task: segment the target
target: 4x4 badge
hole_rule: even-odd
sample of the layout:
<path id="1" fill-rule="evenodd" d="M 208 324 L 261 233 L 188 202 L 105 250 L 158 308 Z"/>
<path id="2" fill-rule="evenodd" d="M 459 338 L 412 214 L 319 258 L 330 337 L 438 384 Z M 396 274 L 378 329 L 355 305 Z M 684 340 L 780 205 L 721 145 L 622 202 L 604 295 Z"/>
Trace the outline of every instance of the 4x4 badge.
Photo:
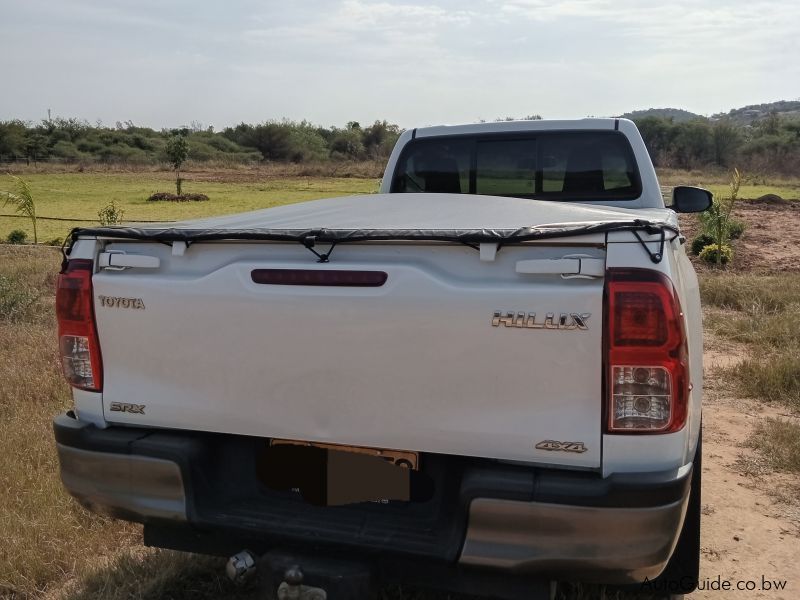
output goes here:
<path id="1" fill-rule="evenodd" d="M 583 453 L 588 451 L 583 442 L 564 442 L 553 440 L 545 440 L 536 444 L 535 448 L 540 450 L 555 451 L 561 451 L 579 453 Z"/>

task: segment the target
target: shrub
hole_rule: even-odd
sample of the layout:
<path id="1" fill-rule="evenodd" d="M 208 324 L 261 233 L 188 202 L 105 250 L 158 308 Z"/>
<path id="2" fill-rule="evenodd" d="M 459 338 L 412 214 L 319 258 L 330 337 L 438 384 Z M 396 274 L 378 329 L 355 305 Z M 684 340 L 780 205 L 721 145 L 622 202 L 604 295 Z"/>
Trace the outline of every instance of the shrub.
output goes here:
<path id="1" fill-rule="evenodd" d="M 64 242 L 63 238 L 56 237 L 45 242 L 45 245 L 59 247 L 63 246 Z"/>
<path id="2" fill-rule="evenodd" d="M 124 211 L 121 207 L 117 206 L 114 200 L 113 200 L 98 212 L 99 221 L 102 226 L 112 225 L 120 223 L 124 216 Z"/>
<path id="3" fill-rule="evenodd" d="M 733 257 L 733 252 L 730 246 L 726 245 L 720 246 L 716 244 L 711 244 L 704 247 L 699 254 L 699 258 L 704 261 L 711 264 L 720 264 L 724 265 L 729 263 Z"/>
<path id="4" fill-rule="evenodd" d="M 25 231 L 18 229 L 12 231 L 8 234 L 7 239 L 8 243 L 13 244 L 24 244 L 27 239 L 27 234 Z"/>
<path id="5" fill-rule="evenodd" d="M 743 221 L 731 219 L 728 224 L 728 233 L 729 237 L 733 240 L 741 238 L 746 228 L 746 225 Z"/>
<path id="6" fill-rule="evenodd" d="M 78 149 L 74 143 L 70 141 L 62 140 L 55 143 L 51 150 L 53 155 L 57 157 L 62 158 L 68 161 L 76 161 L 92 157 L 85 154 Z"/>
<path id="7" fill-rule="evenodd" d="M 695 255 L 699 255 L 703 249 L 707 246 L 714 244 L 714 240 L 713 236 L 707 233 L 701 233 L 692 241 L 691 246 L 691 253 Z"/>

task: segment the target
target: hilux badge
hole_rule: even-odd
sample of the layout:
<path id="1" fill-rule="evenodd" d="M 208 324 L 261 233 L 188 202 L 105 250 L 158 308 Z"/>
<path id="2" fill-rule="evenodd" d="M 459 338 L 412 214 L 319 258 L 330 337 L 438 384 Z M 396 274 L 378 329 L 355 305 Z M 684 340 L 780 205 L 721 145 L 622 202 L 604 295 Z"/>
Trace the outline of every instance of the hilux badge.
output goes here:
<path id="1" fill-rule="evenodd" d="M 587 320 L 591 317 L 591 313 L 561 313 L 557 315 L 553 313 L 549 313 L 537 319 L 537 313 L 495 311 L 492 318 L 491 325 L 495 327 L 501 326 L 515 328 L 561 330 L 588 330 Z"/>

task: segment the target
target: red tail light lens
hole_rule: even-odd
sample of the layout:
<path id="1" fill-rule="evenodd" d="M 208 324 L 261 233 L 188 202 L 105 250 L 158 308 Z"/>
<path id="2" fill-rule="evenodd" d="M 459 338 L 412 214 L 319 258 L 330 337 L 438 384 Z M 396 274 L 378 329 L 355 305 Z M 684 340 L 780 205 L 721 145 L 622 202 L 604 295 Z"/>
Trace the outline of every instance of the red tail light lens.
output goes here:
<path id="1" fill-rule="evenodd" d="M 680 430 L 685 424 L 688 407 L 689 381 L 686 340 L 680 303 L 671 281 L 661 273 L 644 269 L 608 269 L 606 280 L 605 349 L 607 428 L 608 433 L 666 433 Z"/>
<path id="2" fill-rule="evenodd" d="M 98 392 L 102 390 L 102 364 L 94 317 L 92 279 L 93 261 L 84 259 L 71 259 L 59 276 L 56 295 L 56 310 L 58 325 L 59 347 L 63 372 L 68 382 L 76 388 Z"/>

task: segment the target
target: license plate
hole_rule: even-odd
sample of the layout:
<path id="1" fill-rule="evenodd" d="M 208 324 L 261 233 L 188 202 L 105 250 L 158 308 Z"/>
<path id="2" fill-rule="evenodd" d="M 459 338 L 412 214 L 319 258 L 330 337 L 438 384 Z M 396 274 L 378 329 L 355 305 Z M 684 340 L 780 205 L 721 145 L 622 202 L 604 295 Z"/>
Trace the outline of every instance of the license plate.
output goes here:
<path id="1" fill-rule="evenodd" d="M 280 439 L 271 439 L 270 446 L 286 445 L 303 446 L 307 446 L 342 452 L 347 452 L 378 457 L 383 459 L 399 467 L 406 468 L 413 470 L 418 470 L 419 456 L 417 452 L 398 450 L 392 450 L 325 443 Z"/>

